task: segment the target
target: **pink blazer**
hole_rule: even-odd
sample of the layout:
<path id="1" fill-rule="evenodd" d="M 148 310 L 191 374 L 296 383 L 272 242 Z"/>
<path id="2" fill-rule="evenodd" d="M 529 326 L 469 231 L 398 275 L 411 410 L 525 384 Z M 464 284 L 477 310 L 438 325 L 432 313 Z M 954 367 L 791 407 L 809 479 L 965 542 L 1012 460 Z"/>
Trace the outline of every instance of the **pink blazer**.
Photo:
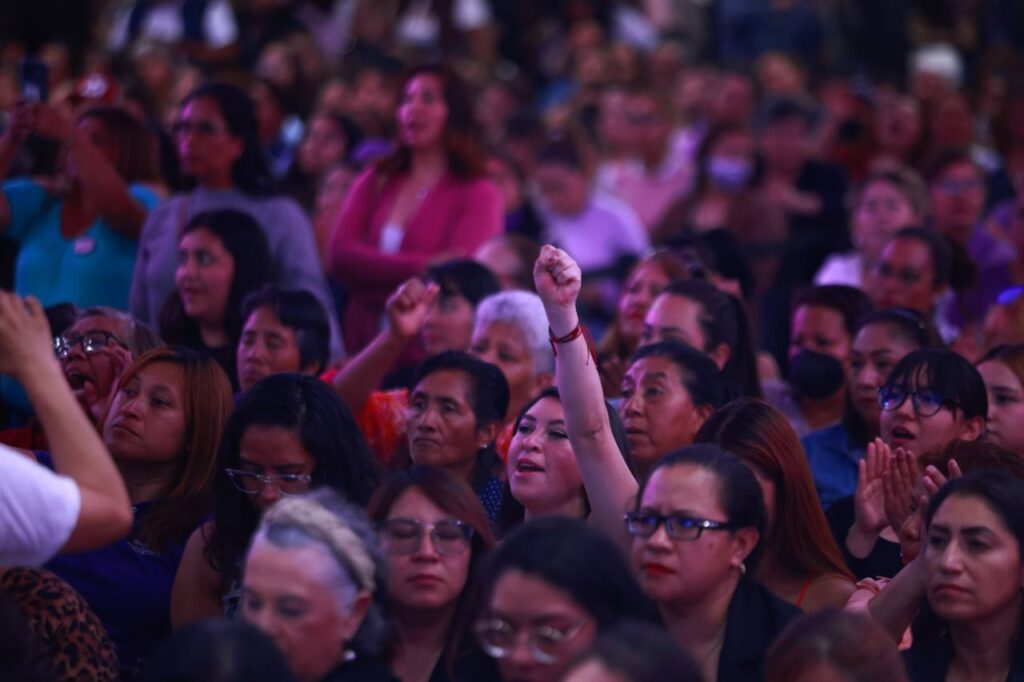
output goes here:
<path id="1" fill-rule="evenodd" d="M 343 284 L 348 294 L 343 326 L 347 350 L 351 353 L 357 352 L 376 335 L 387 296 L 403 281 L 421 273 L 426 266 L 441 254 L 468 257 L 483 243 L 501 233 L 503 224 L 503 203 L 498 188 L 486 177 L 463 182 L 448 174 L 430 191 L 408 221 L 399 251 L 395 253 L 382 253 L 379 248 L 381 233 L 405 179 L 401 177 L 386 182 L 371 169 L 365 172 L 356 180 L 339 216 L 330 247 L 329 274 Z"/>

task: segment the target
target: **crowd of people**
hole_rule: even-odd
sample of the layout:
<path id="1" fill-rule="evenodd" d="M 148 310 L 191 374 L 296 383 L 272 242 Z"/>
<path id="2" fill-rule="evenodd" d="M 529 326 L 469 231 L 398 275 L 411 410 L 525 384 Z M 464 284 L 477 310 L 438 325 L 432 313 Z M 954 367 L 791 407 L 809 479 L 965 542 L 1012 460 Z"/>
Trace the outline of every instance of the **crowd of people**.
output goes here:
<path id="1" fill-rule="evenodd" d="M 561 682 L 950 682 L 1024 679 L 1024 9 L 1018 2 L 758 0 L 112 0 L 71 4 L 42 0 L 0 8 L 0 679 L 36 681 Z"/>

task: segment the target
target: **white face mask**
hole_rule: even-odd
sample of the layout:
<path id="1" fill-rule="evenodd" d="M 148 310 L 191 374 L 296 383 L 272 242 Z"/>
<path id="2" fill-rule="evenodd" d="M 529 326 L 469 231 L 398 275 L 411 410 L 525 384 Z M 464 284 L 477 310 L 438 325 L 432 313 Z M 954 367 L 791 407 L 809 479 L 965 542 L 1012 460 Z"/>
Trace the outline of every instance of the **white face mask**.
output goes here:
<path id="1" fill-rule="evenodd" d="M 713 156 L 708 159 L 707 166 L 707 174 L 711 182 L 727 190 L 736 191 L 743 189 L 753 174 L 753 164 L 748 160 L 722 156 Z"/>

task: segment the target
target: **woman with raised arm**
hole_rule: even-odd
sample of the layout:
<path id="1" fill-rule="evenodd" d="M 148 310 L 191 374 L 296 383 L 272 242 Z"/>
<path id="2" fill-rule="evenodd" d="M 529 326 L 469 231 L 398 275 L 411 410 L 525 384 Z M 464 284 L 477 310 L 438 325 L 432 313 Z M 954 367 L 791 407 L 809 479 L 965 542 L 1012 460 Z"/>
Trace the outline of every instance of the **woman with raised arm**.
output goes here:
<path id="1" fill-rule="evenodd" d="M 580 267 L 566 252 L 545 244 L 535 266 L 534 274 L 536 289 L 542 300 L 549 320 L 551 338 L 556 350 L 556 379 L 564 412 L 565 424 L 588 496 L 592 500 L 591 519 L 603 530 L 607 532 L 625 549 L 630 542 L 622 524 L 622 515 L 638 491 L 637 483 L 615 441 L 604 401 L 600 378 L 589 334 L 581 325 L 575 305 L 582 284 Z"/>

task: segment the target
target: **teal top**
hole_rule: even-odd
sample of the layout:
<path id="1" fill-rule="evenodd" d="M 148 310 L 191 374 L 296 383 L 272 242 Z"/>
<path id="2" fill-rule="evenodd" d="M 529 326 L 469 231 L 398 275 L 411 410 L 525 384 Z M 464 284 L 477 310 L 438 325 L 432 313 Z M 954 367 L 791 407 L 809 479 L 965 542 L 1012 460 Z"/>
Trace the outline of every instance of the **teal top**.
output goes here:
<path id="1" fill-rule="evenodd" d="M 3 183 L 3 191 L 10 206 L 11 224 L 1 236 L 19 242 L 15 271 L 15 290 L 20 296 L 32 295 L 39 299 L 44 307 L 60 303 L 73 303 L 81 307 L 101 305 L 127 310 L 138 245 L 138 241 L 119 234 L 105 219 L 99 218 L 78 237 L 69 239 L 62 235 L 60 223 L 62 200 L 32 178 L 18 178 Z M 130 195 L 148 211 L 152 210 L 161 200 L 149 186 L 129 185 Z"/>

